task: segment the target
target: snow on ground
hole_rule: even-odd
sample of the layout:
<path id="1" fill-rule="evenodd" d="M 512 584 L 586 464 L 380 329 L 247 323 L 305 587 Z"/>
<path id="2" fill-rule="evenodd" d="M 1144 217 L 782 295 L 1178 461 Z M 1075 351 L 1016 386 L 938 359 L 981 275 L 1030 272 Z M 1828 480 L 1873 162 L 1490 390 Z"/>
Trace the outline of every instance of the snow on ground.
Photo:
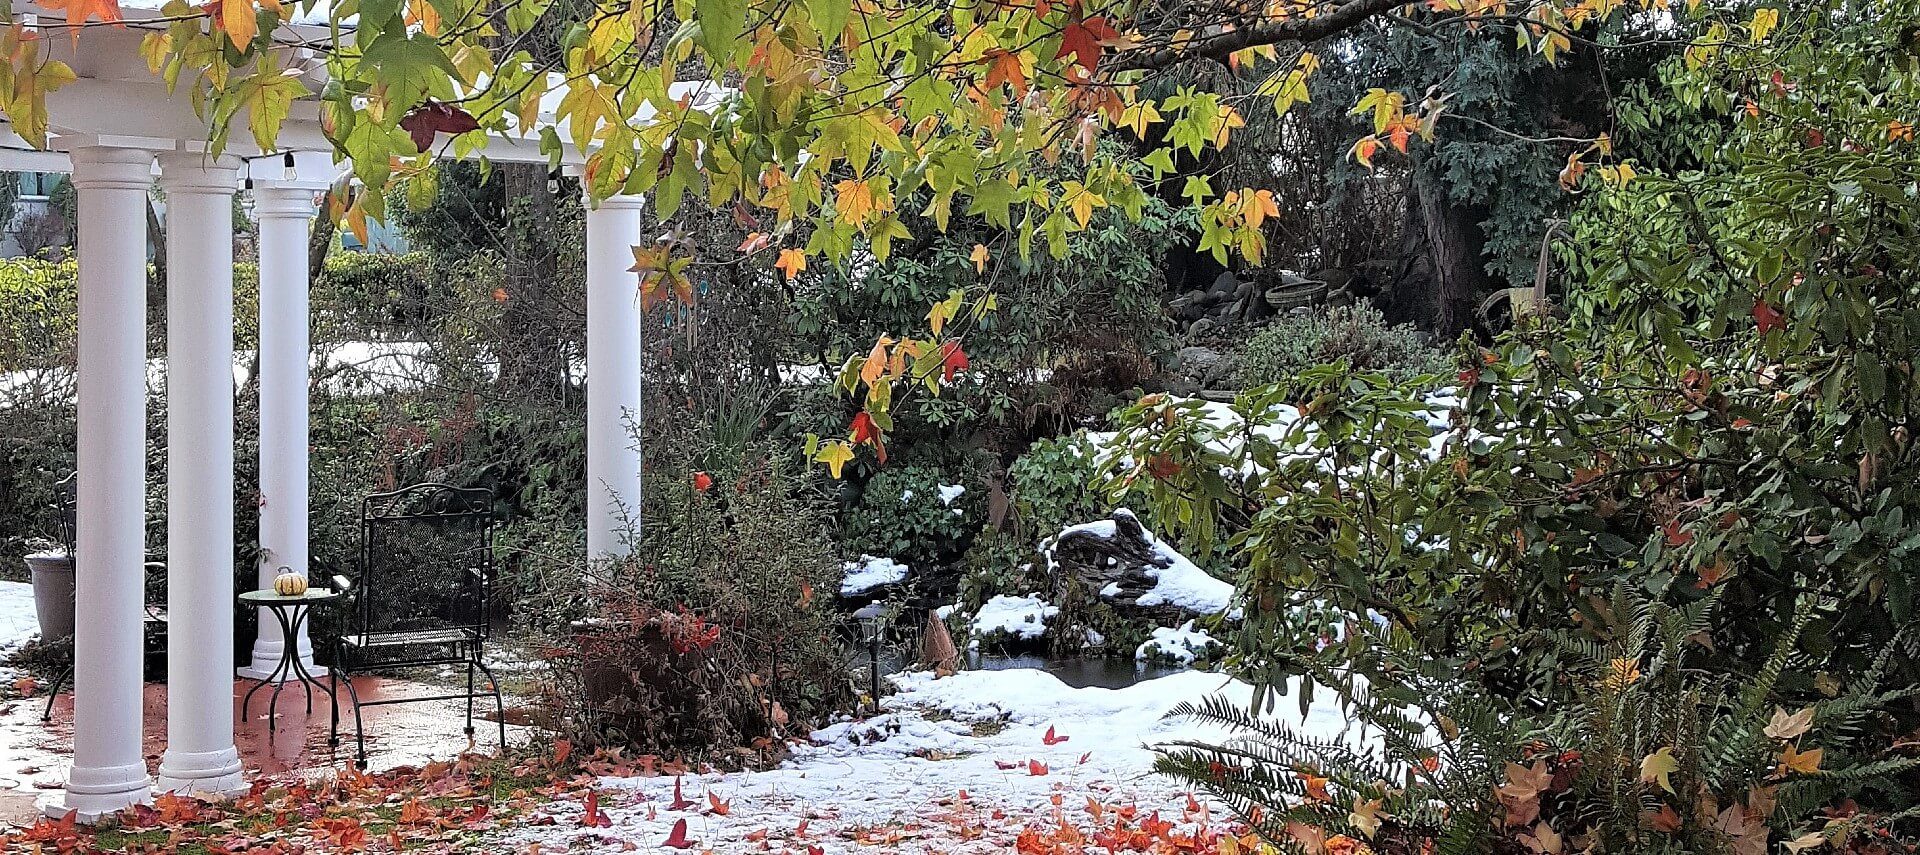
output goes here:
<path id="1" fill-rule="evenodd" d="M 962 495 L 966 492 L 966 488 L 962 485 L 939 485 L 937 489 L 938 494 L 943 504 L 950 506 Z"/>
<path id="2" fill-rule="evenodd" d="M 17 649 L 37 635 L 39 631 L 38 619 L 33 596 L 32 584 L 24 582 L 0 581 L 0 655 Z"/>
<path id="3" fill-rule="evenodd" d="M 909 566 L 887 558 L 863 554 L 859 560 L 844 562 L 840 594 L 847 597 L 858 596 L 879 587 L 901 583 L 910 572 Z"/>
<path id="4" fill-rule="evenodd" d="M 1060 609 L 1042 599 L 1037 592 L 1023 597 L 1008 595 L 997 595 L 981 606 L 972 621 L 970 646 L 977 647 L 982 639 L 1012 640 L 1035 640 L 1044 636 L 1047 628 L 1046 621 L 1057 615 Z"/>
<path id="5" fill-rule="evenodd" d="M 1165 542 L 1143 529 L 1143 533 L 1157 556 L 1169 565 L 1163 568 L 1148 567 L 1143 571 L 1157 581 L 1154 587 L 1136 601 L 1142 606 L 1172 605 L 1194 614 L 1210 615 L 1226 612 L 1231 606 L 1235 588 L 1231 583 L 1214 578 Z M 1118 528 L 1114 520 L 1105 519 L 1066 527 L 1054 536 L 1041 542 L 1040 547 L 1050 566 L 1058 570 L 1053 551 L 1054 545 L 1069 534 L 1080 532 L 1103 538 L 1113 538 Z M 1119 592 L 1118 585 L 1111 585 L 1100 593 L 1109 597 Z M 1121 508 L 1117 513 L 1130 511 Z"/>
<path id="6" fill-rule="evenodd" d="M 1192 664 L 1195 660 L 1207 654 L 1220 643 L 1204 630 L 1196 630 L 1194 620 L 1188 620 L 1179 627 L 1157 627 L 1152 632 L 1152 637 L 1136 649 L 1136 660 L 1156 661 L 1166 661 L 1184 665 Z"/>
<path id="7" fill-rule="evenodd" d="M 807 851 L 829 855 L 883 853 L 965 854 L 1010 852 L 1024 827 L 1055 828 L 1063 821 L 1089 825 L 1093 809 L 1134 807 L 1141 817 L 1156 812 L 1172 823 L 1193 822 L 1186 786 L 1151 773 L 1152 745 L 1186 739 L 1221 740 L 1229 735 L 1213 726 L 1163 719 L 1174 704 L 1220 693 L 1243 704 L 1251 697 L 1248 686 L 1207 672 L 1181 672 L 1120 689 L 1070 688 L 1044 671 L 968 671 L 938 680 L 921 672 L 892 678 L 901 691 L 886 701 L 889 712 L 863 722 L 848 722 L 821 730 L 787 762 L 768 772 L 601 779 L 598 806 L 609 826 L 581 827 L 582 804 L 563 800 L 544 807 L 555 824 L 521 827 L 500 836 L 498 851 L 605 852 L 655 849 L 683 819 L 692 852 Z M 1365 745 L 1324 690 L 1304 717 L 1293 703 L 1277 704 L 1278 711 L 1313 736 Z M 687 803 L 674 810 L 676 782 Z M 1214 804 L 1215 825 L 1225 816 Z"/>

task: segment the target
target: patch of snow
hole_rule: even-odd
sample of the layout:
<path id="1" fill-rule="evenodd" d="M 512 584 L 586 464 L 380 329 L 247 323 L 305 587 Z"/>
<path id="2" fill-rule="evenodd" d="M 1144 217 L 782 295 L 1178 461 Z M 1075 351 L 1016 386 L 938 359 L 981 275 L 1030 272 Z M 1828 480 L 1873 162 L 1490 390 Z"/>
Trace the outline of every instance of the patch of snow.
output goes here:
<path id="1" fill-rule="evenodd" d="M 953 502 L 966 492 L 966 488 L 962 485 L 940 485 L 937 489 L 940 498 L 943 504 L 951 506 Z"/>
<path id="2" fill-rule="evenodd" d="M 39 624 L 31 583 L 5 581 L 0 583 L 0 653 L 14 651 L 29 641 L 39 633 Z"/>
<path id="3" fill-rule="evenodd" d="M 1046 631 L 1046 621 L 1059 614 L 1059 607 L 1046 602 L 1036 593 L 1022 597 L 1000 594 L 985 603 L 974 617 L 971 625 L 972 645 L 977 647 L 980 639 L 1009 638 L 1033 640 L 1043 637 Z"/>
<path id="4" fill-rule="evenodd" d="M 905 580 L 910 570 L 909 566 L 884 557 L 862 555 L 858 561 L 848 561 L 843 564 L 843 577 L 840 587 L 840 595 L 849 597 L 860 595 L 880 587 L 897 584 Z"/>
<path id="5" fill-rule="evenodd" d="M 1178 627 L 1157 627 L 1152 632 L 1152 637 L 1136 649 L 1136 661 L 1164 661 L 1188 666 L 1198 659 L 1209 654 L 1220 643 L 1205 631 L 1195 629 L 1195 621 L 1190 620 Z"/>
<path id="6" fill-rule="evenodd" d="M 1213 724 L 1164 717 L 1175 704 L 1221 694 L 1243 705 L 1252 697 L 1249 685 L 1204 672 L 1180 672 L 1120 689 L 1072 688 L 1039 669 L 964 672 L 937 680 L 923 672 L 892 677 L 899 692 L 884 701 L 887 713 L 862 722 L 846 722 L 819 730 L 784 763 L 768 771 L 600 779 L 598 805 L 609 827 L 582 827 L 580 800 L 559 798 L 537 808 L 552 824 L 521 823 L 474 846 L 477 851 L 522 852 L 537 843 L 543 851 L 652 851 L 683 820 L 695 852 L 799 851 L 818 845 L 834 855 L 1013 852 L 1018 834 L 1030 823 L 1051 826 L 1064 819 L 1082 827 L 1092 826 L 1087 796 L 1105 806 L 1128 806 L 1182 825 L 1208 821 L 1186 809 L 1189 785 L 1152 773 L 1153 745 L 1185 740 L 1221 742 L 1235 735 Z M 1353 726 L 1324 688 L 1303 715 L 1297 703 L 1278 703 L 1271 714 L 1311 738 L 1338 741 L 1362 752 L 1378 753 L 1373 740 Z M 1226 812 L 1202 797 L 1217 829 Z M 710 797 L 729 806 L 724 814 L 710 810 Z M 687 803 L 672 807 L 677 784 Z"/>

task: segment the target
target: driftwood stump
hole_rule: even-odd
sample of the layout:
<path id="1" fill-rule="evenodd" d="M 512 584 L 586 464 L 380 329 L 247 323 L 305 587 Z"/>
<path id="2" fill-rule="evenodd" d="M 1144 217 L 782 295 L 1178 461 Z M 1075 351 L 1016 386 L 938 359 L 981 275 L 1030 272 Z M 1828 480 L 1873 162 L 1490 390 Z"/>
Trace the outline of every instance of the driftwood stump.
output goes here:
<path id="1" fill-rule="evenodd" d="M 1048 558 L 1056 589 L 1064 589 L 1067 580 L 1077 581 L 1092 593 L 1109 592 L 1101 598 L 1119 606 L 1136 607 L 1139 598 L 1155 587 L 1157 579 L 1148 573 L 1149 568 L 1156 571 L 1171 566 L 1172 561 L 1157 550 L 1153 540 L 1133 513 L 1120 508 L 1111 515 L 1114 525 L 1110 534 L 1095 530 L 1076 528 L 1048 540 L 1043 546 Z"/>

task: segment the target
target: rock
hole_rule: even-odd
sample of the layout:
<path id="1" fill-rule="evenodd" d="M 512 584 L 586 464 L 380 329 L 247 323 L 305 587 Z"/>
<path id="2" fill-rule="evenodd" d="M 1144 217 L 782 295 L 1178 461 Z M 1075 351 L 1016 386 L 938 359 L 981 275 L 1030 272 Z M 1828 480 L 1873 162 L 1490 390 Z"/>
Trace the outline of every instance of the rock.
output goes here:
<path id="1" fill-rule="evenodd" d="M 1241 284 L 1239 279 L 1229 270 L 1219 275 L 1208 289 L 1209 293 L 1216 293 L 1224 295 L 1230 295 L 1236 292 Z"/>
<path id="2" fill-rule="evenodd" d="M 1171 563 L 1157 552 L 1137 517 L 1128 510 L 1120 509 L 1113 512 L 1111 532 L 1089 530 L 1092 526 L 1072 528 L 1044 544 L 1050 555 L 1058 583 L 1070 578 L 1076 580 L 1088 590 L 1098 592 L 1109 601 L 1130 605 L 1157 584 L 1156 578 L 1146 574 L 1147 568 L 1163 569 Z"/>
<path id="3" fill-rule="evenodd" d="M 1226 385 L 1237 372 L 1238 360 L 1234 355 L 1229 354 L 1223 356 L 1212 364 L 1200 379 L 1205 388 L 1231 388 Z"/>
<path id="4" fill-rule="evenodd" d="M 1188 329 L 1188 338 L 1194 340 L 1198 340 L 1213 333 L 1218 327 L 1218 323 L 1209 317 L 1202 317 L 1191 324 Z"/>
<path id="5" fill-rule="evenodd" d="M 1197 289 L 1193 289 L 1180 296 L 1169 301 L 1169 307 L 1176 318 L 1188 321 L 1192 321 L 1204 316 L 1205 310 L 1204 301 L 1208 293 Z"/>
<path id="6" fill-rule="evenodd" d="M 1225 359 L 1223 354 L 1212 348 L 1201 346 L 1188 346 L 1178 351 L 1176 355 L 1177 370 L 1186 378 L 1203 382 L 1213 371 L 1218 363 Z"/>

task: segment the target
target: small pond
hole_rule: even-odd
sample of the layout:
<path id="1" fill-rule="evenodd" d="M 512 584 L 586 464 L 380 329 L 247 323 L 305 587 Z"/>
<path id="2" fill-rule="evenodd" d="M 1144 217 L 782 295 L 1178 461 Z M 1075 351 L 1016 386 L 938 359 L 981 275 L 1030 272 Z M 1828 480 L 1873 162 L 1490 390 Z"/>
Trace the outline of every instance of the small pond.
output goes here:
<path id="1" fill-rule="evenodd" d="M 1117 657 L 1050 657 L 1034 654 L 986 654 L 975 652 L 968 655 L 968 667 L 981 670 L 1001 670 L 1029 668 L 1048 672 L 1070 686 L 1078 688 L 1095 687 L 1114 689 L 1124 688 L 1140 682 L 1182 671 L 1186 667 L 1160 662 L 1139 662 Z"/>
<path id="2" fill-rule="evenodd" d="M 1187 667 L 1161 662 L 1139 662 L 1119 657 L 1074 656 L 1053 657 L 1035 653 L 1016 653 L 969 651 L 965 654 L 967 669 L 987 670 L 1037 669 L 1053 675 L 1067 685 L 1077 688 L 1094 687 L 1117 689 L 1185 670 Z M 893 673 L 913 666 L 913 659 L 892 648 L 884 648 L 878 652 L 881 674 Z M 865 650 L 849 649 L 849 665 L 862 674 L 867 672 L 869 659 Z M 864 685 L 868 677 L 862 676 L 858 680 Z"/>

